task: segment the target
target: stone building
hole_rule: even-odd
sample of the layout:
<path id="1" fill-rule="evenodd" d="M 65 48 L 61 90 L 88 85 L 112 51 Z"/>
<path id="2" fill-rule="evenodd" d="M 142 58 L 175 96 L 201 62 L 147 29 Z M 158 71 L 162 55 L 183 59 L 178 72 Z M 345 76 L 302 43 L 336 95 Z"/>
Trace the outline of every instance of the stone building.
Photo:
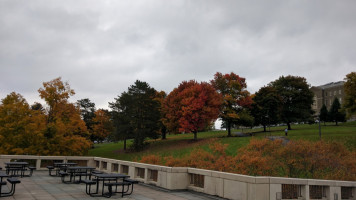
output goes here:
<path id="1" fill-rule="evenodd" d="M 343 104 L 344 98 L 344 81 L 340 81 L 338 82 L 332 82 L 324 85 L 311 87 L 312 92 L 314 93 L 314 102 L 312 106 L 313 111 L 315 111 L 315 115 L 319 115 L 321 107 L 322 107 L 324 103 L 329 111 L 335 98 L 338 98 L 340 104 Z"/>

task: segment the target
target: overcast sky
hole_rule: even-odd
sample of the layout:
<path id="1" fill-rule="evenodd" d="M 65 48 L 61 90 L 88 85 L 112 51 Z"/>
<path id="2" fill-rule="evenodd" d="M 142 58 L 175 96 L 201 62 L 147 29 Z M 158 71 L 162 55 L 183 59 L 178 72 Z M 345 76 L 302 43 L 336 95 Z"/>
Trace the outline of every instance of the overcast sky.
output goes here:
<path id="1" fill-rule="evenodd" d="M 30 104 L 41 101 L 37 91 L 43 83 L 59 77 L 68 82 L 77 94 L 69 100 L 73 102 L 79 99 L 88 98 L 96 104 L 97 108 L 104 108 L 138 79 L 147 82 L 157 90 L 163 90 L 168 93 L 185 80 L 210 81 L 216 72 L 227 73 L 233 72 L 246 78 L 249 92 L 253 93 L 263 86 L 283 75 L 304 76 L 310 85 L 319 85 L 342 80 L 346 74 L 356 70 L 356 0 L 334 1 L 324 0 L 236 1 L 207 0 L 173 1 L 162 0 L 122 1 L 98 0 L 94 1 L 66 0 L 0 0 L 0 100 L 13 91 L 23 95 Z"/>

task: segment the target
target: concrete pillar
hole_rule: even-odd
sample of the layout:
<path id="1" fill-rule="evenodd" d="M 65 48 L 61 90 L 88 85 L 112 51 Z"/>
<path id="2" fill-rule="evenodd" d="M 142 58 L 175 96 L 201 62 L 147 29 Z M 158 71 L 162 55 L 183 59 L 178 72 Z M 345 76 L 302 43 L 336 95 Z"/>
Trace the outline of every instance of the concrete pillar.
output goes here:
<path id="1" fill-rule="evenodd" d="M 309 185 L 304 185 L 306 186 L 302 186 L 302 195 L 305 200 L 310 200 L 310 192 L 309 194 L 310 190 Z"/>
<path id="2" fill-rule="evenodd" d="M 41 167 L 41 159 L 37 159 L 36 162 L 36 166 L 35 166 L 38 171 Z"/>
<path id="3" fill-rule="evenodd" d="M 331 186 L 330 185 L 329 190 L 327 193 L 327 199 L 332 200 L 341 200 L 341 187 L 337 187 Z"/>
<path id="4" fill-rule="evenodd" d="M 149 179 L 148 169 L 146 168 L 145 167 L 144 178 L 144 183 L 147 183 Z"/>
<path id="5" fill-rule="evenodd" d="M 282 184 L 270 184 L 270 198 L 268 199 L 273 200 L 281 200 L 282 198 Z"/>

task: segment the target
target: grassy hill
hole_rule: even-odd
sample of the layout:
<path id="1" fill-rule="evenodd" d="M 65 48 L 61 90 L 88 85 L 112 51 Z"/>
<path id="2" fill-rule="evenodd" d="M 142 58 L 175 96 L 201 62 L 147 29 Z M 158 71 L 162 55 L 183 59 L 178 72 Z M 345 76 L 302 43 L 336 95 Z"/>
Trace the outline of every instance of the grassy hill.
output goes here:
<path id="1" fill-rule="evenodd" d="M 152 154 L 166 156 L 181 157 L 188 154 L 195 149 L 200 148 L 208 149 L 209 144 L 217 141 L 226 144 L 230 144 L 227 150 L 227 154 L 234 155 L 238 149 L 248 144 L 251 138 L 254 137 L 260 138 L 272 136 L 284 136 L 284 132 L 285 126 L 281 126 L 277 127 L 270 127 L 268 132 L 262 132 L 262 128 L 253 129 L 235 130 L 232 132 L 242 132 L 250 137 L 226 137 L 227 133 L 226 131 L 216 131 L 202 132 L 198 133 L 198 141 L 193 141 L 193 134 L 168 135 L 166 140 L 150 140 L 149 145 L 144 151 L 138 152 L 123 152 L 123 142 L 112 143 L 96 144 L 94 148 L 89 151 L 89 155 L 131 161 L 138 160 L 143 156 Z M 322 140 L 329 141 L 337 141 L 343 143 L 348 149 L 356 149 L 356 122 L 349 122 L 336 126 L 330 123 L 321 126 Z M 306 140 L 315 141 L 319 140 L 319 125 L 317 124 L 310 125 L 306 124 L 302 124 L 300 125 L 292 125 L 292 129 L 288 133 L 287 139 L 292 140 L 298 140 L 302 139 Z M 131 141 L 127 143 L 130 145 Z"/>

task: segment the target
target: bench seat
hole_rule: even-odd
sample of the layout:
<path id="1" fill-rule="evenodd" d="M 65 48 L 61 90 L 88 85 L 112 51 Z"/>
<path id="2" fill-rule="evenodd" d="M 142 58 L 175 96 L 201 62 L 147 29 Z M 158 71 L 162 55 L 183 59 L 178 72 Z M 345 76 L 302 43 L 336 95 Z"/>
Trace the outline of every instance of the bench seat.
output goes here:
<path id="1" fill-rule="evenodd" d="M 53 167 L 55 166 L 47 166 L 47 167 L 49 171 L 49 175 L 52 176 L 57 176 L 52 174 L 52 170 L 56 169 Z"/>
<path id="2" fill-rule="evenodd" d="M 108 192 L 106 197 L 110 198 L 112 195 L 113 194 L 112 187 L 115 186 L 115 187 L 120 186 L 122 187 L 122 191 L 121 192 L 117 192 L 117 191 L 114 193 L 121 193 L 122 197 L 125 195 L 129 195 L 127 192 L 128 192 L 130 184 L 131 186 L 132 184 L 133 183 L 125 182 L 111 182 L 107 183 L 104 183 L 105 186 L 108 186 L 108 191 L 110 192 Z M 128 186 L 127 187 L 126 191 L 124 190 L 124 186 Z M 133 192 L 129 193 L 131 194 Z"/>
<path id="3" fill-rule="evenodd" d="M 131 179 L 124 179 L 124 182 L 128 182 L 132 184 L 138 184 L 139 182 L 139 181 Z"/>
<path id="4" fill-rule="evenodd" d="M 14 184 L 21 183 L 21 181 L 16 178 L 9 178 L 7 179 L 9 183 Z"/>
<path id="5" fill-rule="evenodd" d="M 91 185 L 96 185 L 96 181 L 87 179 L 86 180 L 82 180 L 82 182 L 86 184 L 86 194 L 91 195 Z"/>
<path id="6" fill-rule="evenodd" d="M 11 188 L 9 192 L 1 193 L 1 197 L 5 197 L 12 196 L 15 192 L 16 184 L 21 183 L 21 181 L 16 178 L 12 177 L 13 178 L 8 178 L 7 181 L 11 184 Z M 1 185 L 6 185 L 6 182 L 1 182 Z"/>
<path id="7" fill-rule="evenodd" d="M 71 177 L 69 181 L 65 181 L 65 177 L 71 174 L 68 173 L 63 171 L 59 171 L 61 172 L 58 172 L 59 176 L 61 177 L 62 183 L 70 183 L 71 181 Z"/>

